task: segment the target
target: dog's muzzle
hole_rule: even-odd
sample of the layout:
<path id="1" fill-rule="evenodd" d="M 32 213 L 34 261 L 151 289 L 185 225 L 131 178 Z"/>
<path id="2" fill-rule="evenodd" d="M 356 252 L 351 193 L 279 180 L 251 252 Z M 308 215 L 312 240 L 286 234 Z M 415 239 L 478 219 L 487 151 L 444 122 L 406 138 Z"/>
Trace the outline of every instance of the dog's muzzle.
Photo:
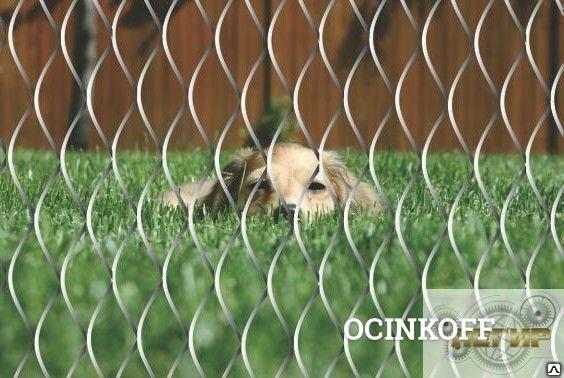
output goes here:
<path id="1" fill-rule="evenodd" d="M 286 204 L 286 207 L 281 204 L 277 207 L 273 215 L 277 218 L 284 216 L 288 218 L 289 220 L 293 220 L 295 212 L 297 211 L 297 204 L 293 204 L 289 203 L 291 204 Z"/>
<path id="2" fill-rule="evenodd" d="M 294 217 L 294 213 L 295 213 L 297 209 L 297 205 L 293 204 L 287 204 L 287 207 L 289 215 L 292 219 Z"/>

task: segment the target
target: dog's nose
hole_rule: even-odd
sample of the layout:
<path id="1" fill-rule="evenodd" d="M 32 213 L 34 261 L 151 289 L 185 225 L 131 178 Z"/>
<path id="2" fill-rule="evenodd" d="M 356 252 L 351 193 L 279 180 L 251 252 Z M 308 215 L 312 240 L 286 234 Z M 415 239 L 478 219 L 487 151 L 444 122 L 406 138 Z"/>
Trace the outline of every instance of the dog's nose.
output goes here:
<path id="1" fill-rule="evenodd" d="M 293 220 L 294 215 L 297 210 L 297 205 L 292 203 L 287 203 L 285 207 L 281 204 L 276 208 L 273 214 L 275 218 L 284 217 L 288 218 L 289 220 Z"/>
<path id="2" fill-rule="evenodd" d="M 297 209 L 297 205 L 292 203 L 288 203 L 287 206 L 287 207 L 289 211 L 289 216 L 293 218 L 294 214 Z"/>

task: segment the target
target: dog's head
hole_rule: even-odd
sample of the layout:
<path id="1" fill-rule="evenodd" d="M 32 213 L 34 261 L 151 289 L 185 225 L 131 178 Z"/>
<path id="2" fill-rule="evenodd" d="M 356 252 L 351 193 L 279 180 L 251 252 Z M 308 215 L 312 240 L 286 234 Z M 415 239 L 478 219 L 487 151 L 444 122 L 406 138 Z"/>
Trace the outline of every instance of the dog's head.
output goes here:
<path id="1" fill-rule="evenodd" d="M 292 212 L 299 207 L 300 212 L 307 214 L 328 212 L 344 206 L 352 194 L 351 204 L 353 208 L 364 208 L 370 211 L 379 211 L 380 207 L 377 194 L 371 186 L 358 180 L 346 167 L 335 152 L 325 151 L 318 160 L 313 150 L 297 144 L 281 143 L 273 147 L 271 164 L 267 164 L 260 153 L 250 149 L 239 152 L 228 166 L 222 171 L 222 177 L 230 195 L 241 210 L 249 203 L 248 214 L 266 213 L 271 214 L 282 207 Z M 215 211 L 228 204 L 228 198 L 222 186 L 218 180 L 204 201 L 204 205 Z"/>

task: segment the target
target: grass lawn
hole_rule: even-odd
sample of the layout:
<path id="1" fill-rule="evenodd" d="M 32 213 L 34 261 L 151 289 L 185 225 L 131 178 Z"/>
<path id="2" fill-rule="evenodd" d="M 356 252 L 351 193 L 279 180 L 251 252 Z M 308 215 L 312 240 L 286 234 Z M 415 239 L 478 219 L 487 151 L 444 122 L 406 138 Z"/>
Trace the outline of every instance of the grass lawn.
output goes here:
<path id="1" fill-rule="evenodd" d="M 240 346 L 232 325 L 242 332 L 252 312 L 266 292 L 266 286 L 238 230 L 238 219 L 232 214 L 197 217 L 195 234 L 214 271 L 221 264 L 217 285 L 234 321 L 231 325 L 223 311 L 213 287 L 214 279 L 197 249 L 182 212 L 164 208 L 154 199 L 168 187 L 162 169 L 150 186 L 140 216 L 150 250 L 141 238 L 133 209 L 128 204 L 112 172 L 103 181 L 92 207 L 92 230 L 108 265 L 115 264 L 115 285 L 131 323 L 120 308 L 112 289 L 111 277 L 87 232 L 85 219 L 59 173 L 54 180 L 39 209 L 37 227 L 57 273 L 52 270 L 39 243 L 36 230 L 26 233 L 32 221 L 7 169 L 0 173 L 0 359 L 3 374 L 12 375 L 34 342 L 15 307 L 8 285 L 9 266 L 13 267 L 13 287 L 32 329 L 43 319 L 38 343 L 46 369 L 54 376 L 65 375 L 76 360 L 76 375 L 96 376 L 90 357 L 84 354 L 85 332 L 92 325 L 92 346 L 98 364 L 105 375 L 115 375 L 135 343 L 135 329 L 142 318 L 143 351 L 156 376 L 164 376 L 187 345 L 189 326 L 193 326 L 194 348 L 203 370 L 210 376 L 221 375 Z M 363 318 L 378 316 L 372 296 L 366 290 L 370 279 L 386 317 L 400 317 L 412 296 L 420 290 L 420 283 L 398 240 L 392 213 L 377 215 L 351 214 L 350 235 L 368 270 L 379 253 L 371 277 L 367 277 L 342 229 L 339 213 L 301 224 L 299 231 L 313 266 L 309 267 L 288 222 L 259 217 L 247 219 L 247 238 L 264 272 L 270 269 L 278 247 L 283 246 L 272 271 L 272 292 L 261 303 L 245 337 L 250 364 L 257 376 L 273 376 L 294 344 L 288 339 L 271 303 L 273 297 L 292 331 L 304 315 L 298 343 L 302 360 L 311 375 L 322 376 L 344 345 L 319 294 L 315 275 L 325 258 L 321 288 L 340 329 L 360 299 L 356 317 Z M 479 281 L 480 288 L 520 288 L 524 285 L 498 231 L 499 225 L 474 179 L 464 192 L 454 215 L 453 239 L 472 274 L 491 241 L 495 240 Z M 420 271 L 436 243 L 439 247 L 428 272 L 429 288 L 470 288 L 470 284 L 453 251 L 448 235 L 440 239 L 446 224 L 419 173 L 405 197 L 400 215 L 402 234 L 409 252 L 414 256 Z M 532 288 L 564 288 L 564 263 L 548 230 L 549 222 L 524 176 L 506 214 L 507 240 L 524 270 L 537 244 L 546 236 L 531 272 Z M 429 157 L 429 175 L 447 212 L 470 172 L 466 156 L 443 152 Z M 14 158 L 17 174 L 34 207 L 58 163 L 53 154 L 18 150 Z M 105 153 L 67 153 L 67 171 L 85 209 L 110 160 Z M 520 156 L 491 156 L 480 159 L 483 182 L 500 211 L 511 187 L 524 165 Z M 378 154 L 375 162 L 379 180 L 395 208 L 418 163 L 415 155 L 396 153 Z M 159 160 L 158 156 L 124 151 L 117 156 L 117 165 L 135 204 Z M 535 156 L 530 164 L 539 189 L 550 208 L 564 180 L 564 157 Z M 357 341 L 351 344 L 351 356 L 360 374 L 374 376 L 392 345 L 388 342 Z M 169 163 L 174 179 L 179 183 L 200 178 L 211 164 L 207 153 L 197 152 L 169 154 Z M 420 343 L 403 343 L 402 353 L 413 376 L 421 376 L 422 360 Z M 140 352 L 136 349 L 122 371 L 127 376 L 146 375 Z M 344 151 L 342 156 L 351 168 L 361 173 L 368 159 L 358 152 Z M 180 357 L 176 372 L 182 376 L 193 376 L 197 370 L 188 351 Z M 33 350 L 22 370 L 23 377 L 42 374 Z M 176 318 L 161 285 L 162 265 L 168 261 L 165 279 L 171 297 L 180 319 Z M 336 376 L 350 375 L 349 364 L 343 354 L 334 368 Z M 558 207 L 556 225 L 561 241 L 564 237 L 564 205 Z M 401 371 L 397 358 L 393 357 L 386 367 L 386 376 L 398 376 Z M 237 376 L 247 375 L 242 357 L 238 357 L 231 371 Z M 288 377 L 298 375 L 299 367 L 293 354 L 286 369 Z M 415 316 L 422 313 L 420 300 L 410 313 Z M 312 292 L 316 295 L 304 313 Z"/>

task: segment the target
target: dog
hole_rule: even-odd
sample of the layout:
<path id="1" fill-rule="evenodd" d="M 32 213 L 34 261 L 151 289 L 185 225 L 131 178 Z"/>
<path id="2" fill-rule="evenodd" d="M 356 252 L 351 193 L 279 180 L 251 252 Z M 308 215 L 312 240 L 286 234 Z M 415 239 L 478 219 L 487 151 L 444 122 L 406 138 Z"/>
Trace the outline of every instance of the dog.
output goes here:
<path id="1" fill-rule="evenodd" d="M 274 214 L 281 211 L 290 216 L 299 209 L 300 214 L 306 215 L 321 214 L 345 208 L 347 202 L 352 194 L 351 205 L 352 210 L 365 210 L 371 212 L 379 212 L 382 207 L 377 194 L 371 185 L 360 181 L 349 171 L 335 151 L 324 151 L 319 160 L 312 149 L 293 143 L 279 143 L 273 147 L 271 164 L 267 164 L 262 154 L 252 149 L 244 149 L 237 153 L 233 159 L 222 172 L 222 178 L 232 200 L 240 209 L 244 209 L 252 194 L 247 210 L 247 214 Z M 164 203 L 169 206 L 179 206 L 179 196 L 188 207 L 194 201 L 206 211 L 217 213 L 222 209 L 229 208 L 230 200 L 219 180 L 207 180 L 182 185 L 177 192 L 168 192 L 163 197 Z"/>

